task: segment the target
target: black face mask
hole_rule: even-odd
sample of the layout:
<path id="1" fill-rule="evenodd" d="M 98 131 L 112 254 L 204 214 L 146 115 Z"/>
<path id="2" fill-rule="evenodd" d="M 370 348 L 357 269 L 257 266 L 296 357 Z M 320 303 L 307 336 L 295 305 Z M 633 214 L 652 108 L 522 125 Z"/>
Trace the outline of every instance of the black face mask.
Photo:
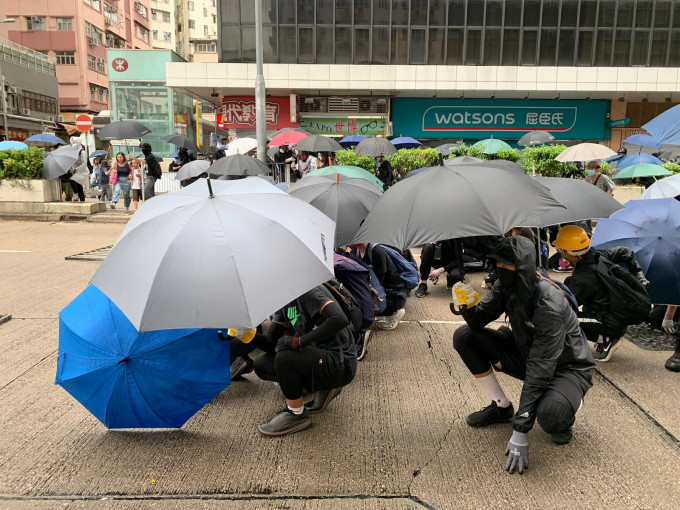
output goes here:
<path id="1" fill-rule="evenodd" d="M 505 290 L 510 290 L 513 288 L 516 281 L 516 271 L 511 270 L 504 268 L 496 268 L 498 278 L 502 285 Z"/>

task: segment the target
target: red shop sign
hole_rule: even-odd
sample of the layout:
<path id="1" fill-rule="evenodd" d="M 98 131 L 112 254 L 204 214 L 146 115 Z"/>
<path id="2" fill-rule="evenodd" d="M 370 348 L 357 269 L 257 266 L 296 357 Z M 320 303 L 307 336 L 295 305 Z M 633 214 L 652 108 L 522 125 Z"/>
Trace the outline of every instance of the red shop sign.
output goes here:
<path id="1" fill-rule="evenodd" d="M 25 141 L 29 136 L 29 131 L 21 129 L 8 128 L 9 140 L 20 141 Z"/>
<path id="2" fill-rule="evenodd" d="M 223 113 L 217 115 L 217 128 L 224 129 L 254 128 L 256 123 L 256 116 L 255 99 L 252 97 L 225 97 L 223 100 Z M 268 129 L 278 129 L 288 127 L 298 127 L 298 125 L 290 121 L 290 97 L 275 97 L 266 99 L 266 121 Z"/>

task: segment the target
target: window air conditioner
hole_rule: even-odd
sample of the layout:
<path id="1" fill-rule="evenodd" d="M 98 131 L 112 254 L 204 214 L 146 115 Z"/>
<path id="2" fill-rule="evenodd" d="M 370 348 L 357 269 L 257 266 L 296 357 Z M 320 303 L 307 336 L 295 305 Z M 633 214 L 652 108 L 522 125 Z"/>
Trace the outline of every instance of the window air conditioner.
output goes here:
<path id="1" fill-rule="evenodd" d="M 31 113 L 30 109 L 25 108 L 21 108 L 21 114 L 24 115 L 28 116 L 32 114 Z"/>
<path id="2" fill-rule="evenodd" d="M 21 94 L 22 90 L 18 87 L 14 86 L 9 86 L 8 89 L 8 93 L 11 94 Z"/>
<path id="3" fill-rule="evenodd" d="M 64 116 L 62 115 L 58 115 L 57 118 L 57 122 L 63 122 L 64 120 Z"/>
<path id="4" fill-rule="evenodd" d="M 45 120 L 49 122 L 53 122 L 55 121 L 55 117 L 53 116 L 47 116 L 46 115 Z"/>

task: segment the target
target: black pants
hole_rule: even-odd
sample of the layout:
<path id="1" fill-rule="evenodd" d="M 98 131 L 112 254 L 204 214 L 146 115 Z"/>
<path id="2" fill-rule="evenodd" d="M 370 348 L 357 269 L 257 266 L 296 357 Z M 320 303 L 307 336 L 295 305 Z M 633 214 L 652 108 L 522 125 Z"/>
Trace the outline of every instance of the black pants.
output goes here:
<path id="1" fill-rule="evenodd" d="M 71 186 L 73 190 L 73 192 L 77 194 L 80 201 L 83 202 L 85 201 L 85 197 L 84 190 L 83 186 L 75 181 L 71 180 Z"/>
<path id="2" fill-rule="evenodd" d="M 265 335 L 260 333 L 256 333 L 252 340 L 248 344 L 244 343 L 238 339 L 234 339 L 230 341 L 230 364 L 238 357 L 246 356 L 258 348 L 266 353 L 275 353 L 275 344 Z"/>
<path id="3" fill-rule="evenodd" d="M 393 314 L 398 310 L 404 307 L 406 303 L 407 299 L 407 293 L 405 289 L 397 290 L 385 289 L 386 297 L 386 306 L 385 310 L 377 315 L 380 316 L 389 316 Z"/>
<path id="4" fill-rule="evenodd" d="M 452 251 L 448 249 L 448 244 L 441 244 L 441 252 L 439 260 L 435 260 L 435 244 L 429 243 L 423 246 L 420 257 L 421 259 L 419 271 L 421 280 L 426 282 L 432 269 L 443 267 L 455 260 L 455 255 Z"/>
<path id="5" fill-rule="evenodd" d="M 501 363 L 501 371 L 523 381 L 526 374 L 526 359 L 516 346 L 512 332 L 509 328 L 503 327 L 498 330 L 487 328 L 477 331 L 473 330 L 467 326 L 461 326 L 453 335 L 453 345 L 472 374 L 479 375 L 492 368 L 493 364 Z M 586 383 L 582 386 L 575 383 L 572 374 L 556 372 L 555 376 L 537 403 L 536 419 L 542 429 L 549 433 L 563 432 L 573 425 L 576 413 L 585 394 L 584 387 L 589 387 Z"/>
<path id="6" fill-rule="evenodd" d="M 582 312 L 579 312 L 579 319 L 587 319 L 590 321 L 586 322 L 580 321 L 579 324 L 581 329 L 588 340 L 592 342 L 597 342 L 598 338 L 600 335 L 611 338 L 617 339 L 625 335 L 627 328 L 626 326 L 622 326 L 618 329 L 614 330 L 608 329 L 601 323 L 584 315 Z"/>
<path id="7" fill-rule="evenodd" d="M 357 364 L 356 359 L 345 357 L 342 362 L 339 353 L 313 346 L 309 346 L 298 351 L 287 349 L 282 350 L 277 353 L 266 353 L 256 359 L 254 365 L 255 374 L 262 379 L 278 382 L 286 399 L 294 400 L 303 396 L 303 388 L 310 392 L 321 391 L 344 386 L 350 383 L 356 374 Z"/>

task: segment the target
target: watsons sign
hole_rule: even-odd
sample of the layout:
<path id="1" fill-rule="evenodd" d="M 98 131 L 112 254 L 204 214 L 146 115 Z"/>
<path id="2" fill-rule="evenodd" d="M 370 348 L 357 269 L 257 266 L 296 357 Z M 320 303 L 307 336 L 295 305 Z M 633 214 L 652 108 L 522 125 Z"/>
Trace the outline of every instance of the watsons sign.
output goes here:
<path id="1" fill-rule="evenodd" d="M 410 136 L 418 138 L 460 138 L 481 139 L 493 135 L 498 138 L 516 139 L 526 132 L 533 130 L 543 130 L 551 132 L 559 139 L 585 139 L 600 140 L 606 138 L 608 101 L 569 101 L 481 100 L 441 100 L 396 98 L 392 102 L 394 130 L 395 136 Z"/>

